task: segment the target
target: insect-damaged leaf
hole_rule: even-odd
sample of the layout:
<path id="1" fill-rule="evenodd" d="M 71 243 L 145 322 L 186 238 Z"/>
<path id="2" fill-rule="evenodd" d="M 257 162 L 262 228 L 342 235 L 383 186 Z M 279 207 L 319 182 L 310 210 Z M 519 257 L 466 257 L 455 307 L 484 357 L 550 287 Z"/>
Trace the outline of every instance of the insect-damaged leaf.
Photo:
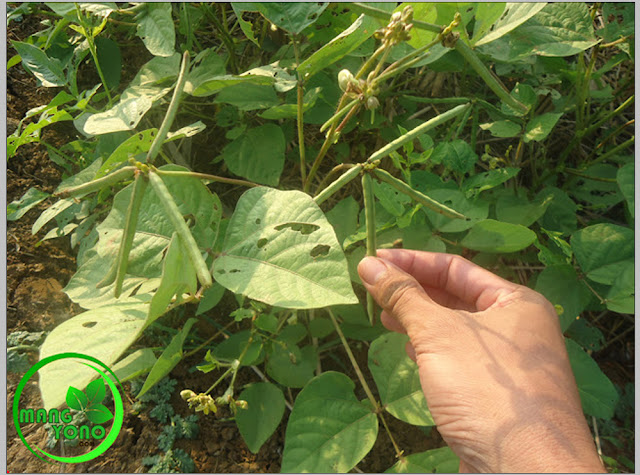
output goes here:
<path id="1" fill-rule="evenodd" d="M 214 266 L 214 277 L 222 285 L 232 291 L 269 304 L 287 308 L 313 308 L 358 302 L 350 284 L 347 263 L 333 229 L 318 206 L 307 194 L 297 191 L 282 191 L 261 187 L 249 190 L 240 199 L 227 230 L 223 251 Z"/>

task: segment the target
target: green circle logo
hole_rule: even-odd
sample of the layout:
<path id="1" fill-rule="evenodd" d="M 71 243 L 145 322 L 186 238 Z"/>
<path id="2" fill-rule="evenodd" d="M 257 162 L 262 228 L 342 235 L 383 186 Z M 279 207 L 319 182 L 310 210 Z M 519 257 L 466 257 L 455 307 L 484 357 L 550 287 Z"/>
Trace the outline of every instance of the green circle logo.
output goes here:
<path id="1" fill-rule="evenodd" d="M 123 425 L 124 413 L 122 398 L 116 384 L 121 385 L 118 379 L 110 368 L 96 358 L 88 355 L 77 353 L 60 353 L 43 359 L 36 364 L 22 377 L 16 391 L 13 401 L 13 420 L 18 435 L 26 447 L 39 458 L 47 462 L 51 460 L 66 463 L 79 463 L 91 460 L 104 453 L 115 441 Z M 71 386 L 67 390 L 66 401 L 70 409 L 58 410 L 54 409 L 47 411 L 43 408 L 37 410 L 21 408 L 19 406 L 20 397 L 25 386 L 38 370 L 50 363 L 64 359 L 76 360 L 81 359 L 93 363 L 77 362 L 95 370 L 100 377 L 88 384 L 84 392 Z M 97 446 L 83 455 L 65 457 L 51 454 L 37 447 L 33 447 L 28 444 L 24 436 L 20 424 L 29 422 L 51 423 L 57 438 L 102 440 Z M 72 423 L 71 409 L 83 412 L 87 419 L 93 423 L 92 427 L 85 425 L 78 427 Z M 106 392 L 105 382 L 113 396 L 115 415 L 102 403 Z M 108 435 L 102 425 L 112 419 L 114 419 Z M 107 374 L 111 375 L 112 379 Z"/>

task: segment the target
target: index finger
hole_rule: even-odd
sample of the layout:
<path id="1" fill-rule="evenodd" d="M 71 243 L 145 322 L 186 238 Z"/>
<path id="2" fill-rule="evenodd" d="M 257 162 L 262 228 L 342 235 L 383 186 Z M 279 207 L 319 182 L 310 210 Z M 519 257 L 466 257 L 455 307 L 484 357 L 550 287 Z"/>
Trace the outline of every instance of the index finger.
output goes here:
<path id="1" fill-rule="evenodd" d="M 378 257 L 390 262 L 412 276 L 423 286 L 442 290 L 474 307 L 479 311 L 485 310 L 495 303 L 500 297 L 517 289 L 517 285 L 496 275 L 458 255 L 417 251 L 405 249 L 385 249 L 377 251 Z"/>

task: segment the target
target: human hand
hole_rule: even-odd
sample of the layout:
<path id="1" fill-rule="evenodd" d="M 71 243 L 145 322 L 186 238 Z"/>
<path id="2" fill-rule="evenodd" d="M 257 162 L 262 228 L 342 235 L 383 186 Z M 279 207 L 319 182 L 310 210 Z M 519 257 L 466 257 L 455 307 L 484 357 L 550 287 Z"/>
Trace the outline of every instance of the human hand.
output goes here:
<path id="1" fill-rule="evenodd" d="M 359 263 L 358 270 L 364 285 L 383 309 L 381 320 L 388 329 L 408 334 L 407 354 L 418 363 L 421 383 L 429 408 L 440 433 L 450 447 L 460 458 L 460 471 L 485 472 L 604 472 L 583 414 L 578 392 L 555 309 L 542 295 L 526 287 L 509 282 L 459 256 L 398 249 L 378 251 L 378 259 L 369 256 Z"/>

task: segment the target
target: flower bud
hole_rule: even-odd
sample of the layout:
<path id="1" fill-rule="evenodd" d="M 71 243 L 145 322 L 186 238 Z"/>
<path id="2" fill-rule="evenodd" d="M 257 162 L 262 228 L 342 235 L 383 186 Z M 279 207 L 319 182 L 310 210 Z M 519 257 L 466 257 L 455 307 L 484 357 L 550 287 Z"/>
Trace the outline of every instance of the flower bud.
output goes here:
<path id="1" fill-rule="evenodd" d="M 378 100 L 375 96 L 371 96 L 367 99 L 366 104 L 366 108 L 369 110 L 376 109 L 380 105 Z"/>
<path id="2" fill-rule="evenodd" d="M 349 84 L 351 80 L 353 77 L 352 73 L 348 70 L 344 69 L 339 72 L 338 77 L 338 81 L 340 89 L 344 92 L 346 92 Z"/>
<path id="3" fill-rule="evenodd" d="M 400 21 L 402 17 L 402 13 L 400 12 L 396 12 L 392 14 L 391 18 L 391 22 L 396 22 Z"/>
<path id="4" fill-rule="evenodd" d="M 239 400 L 235 401 L 235 403 L 236 406 L 241 409 L 248 409 L 248 402 L 244 400 Z"/>
<path id="5" fill-rule="evenodd" d="M 180 392 L 180 395 L 183 400 L 187 400 L 191 398 L 196 396 L 196 394 L 194 391 L 187 389 Z"/>

